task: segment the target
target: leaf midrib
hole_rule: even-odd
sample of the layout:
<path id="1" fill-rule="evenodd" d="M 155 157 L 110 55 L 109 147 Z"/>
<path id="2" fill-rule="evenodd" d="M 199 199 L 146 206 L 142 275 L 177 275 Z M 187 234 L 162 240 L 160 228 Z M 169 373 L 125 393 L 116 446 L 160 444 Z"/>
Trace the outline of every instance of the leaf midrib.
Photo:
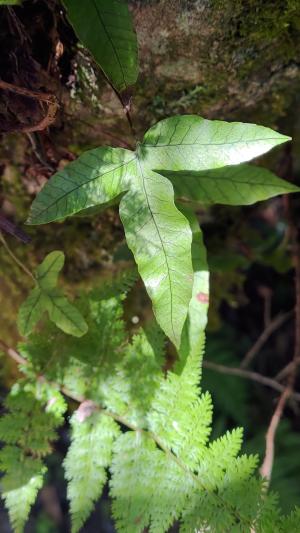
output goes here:
<path id="1" fill-rule="evenodd" d="M 154 144 L 146 144 L 144 143 L 140 146 L 147 148 L 147 147 L 156 148 L 170 147 L 191 146 L 222 146 L 246 143 L 244 144 L 264 141 L 277 140 L 283 142 L 277 137 L 270 137 L 268 138 L 260 138 L 245 140 L 240 139 L 240 140 L 228 142 L 213 143 L 213 142 L 204 143 L 196 141 L 192 143 L 176 143 Z M 288 136 L 286 140 L 289 140 Z"/>
<path id="2" fill-rule="evenodd" d="M 169 285 L 170 303 L 170 317 L 174 338 L 177 338 L 174 327 L 173 320 L 173 298 L 171 278 L 170 274 L 170 270 L 167 256 L 162 238 L 157 224 L 155 218 L 154 214 L 152 211 L 149 200 L 145 183 L 145 178 L 143 172 L 142 166 L 139 157 L 137 153 L 136 157 L 140 170 L 139 174 L 141 177 L 142 185 L 146 200 L 148 208 L 152 218 L 157 234 L 159 238 L 165 259 L 167 267 L 167 273 Z"/>

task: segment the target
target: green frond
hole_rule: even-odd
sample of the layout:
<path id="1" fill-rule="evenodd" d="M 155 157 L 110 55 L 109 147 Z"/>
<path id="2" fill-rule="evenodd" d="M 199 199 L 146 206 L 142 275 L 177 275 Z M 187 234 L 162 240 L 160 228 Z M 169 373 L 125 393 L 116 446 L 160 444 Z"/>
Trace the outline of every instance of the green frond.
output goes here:
<path id="1" fill-rule="evenodd" d="M 114 297 L 118 297 L 121 295 L 123 299 L 131 289 L 136 282 L 138 277 L 137 269 L 133 268 L 121 272 L 116 275 L 112 281 L 104 282 L 103 286 L 99 287 L 99 289 L 94 289 L 91 293 L 92 298 L 98 301 L 100 300 L 107 299 Z"/>
<path id="2" fill-rule="evenodd" d="M 0 458 L 1 470 L 4 469 L 3 464 L 3 460 L 8 460 L 8 457 L 3 457 L 9 455 L 9 464 L 6 462 L 6 467 L 9 471 L 13 470 L 10 474 L 6 474 L 1 481 L 1 492 L 8 512 L 11 525 L 15 533 L 22 533 L 32 505 L 35 501 L 37 494 L 43 483 L 44 476 L 46 469 L 38 459 L 33 460 L 32 458 L 18 457 L 5 447 L 0 452 L 1 456 Z"/>
<path id="3" fill-rule="evenodd" d="M 103 381 L 99 389 L 100 395 L 105 406 L 111 410 L 122 415 L 126 415 L 126 419 L 132 423 L 142 427 L 146 424 L 146 415 L 149 409 L 155 393 L 159 386 L 162 373 L 161 369 L 161 365 L 164 358 L 164 340 L 161 334 L 154 327 L 147 331 L 140 329 L 124 350 L 122 358 L 115 366 L 115 368 L 110 377 Z"/>
<path id="4" fill-rule="evenodd" d="M 20 389 L 16 394 L 10 394 L 5 401 L 5 407 L 10 411 L 1 417 L 0 422 L 0 439 L 8 444 L 14 444 L 21 447 L 25 451 L 37 457 L 42 457 L 48 454 L 51 450 L 50 442 L 56 438 L 56 429 L 62 419 L 57 420 L 56 416 L 36 399 L 33 395 Z"/>
<path id="5" fill-rule="evenodd" d="M 71 421 L 72 431 L 72 442 L 64 462 L 65 471 L 68 482 L 68 498 L 70 502 L 70 506 L 72 521 L 72 531 L 75 533 L 80 529 L 91 512 L 97 499 L 101 496 L 102 490 L 107 478 L 106 468 L 110 465 L 113 441 L 119 435 L 119 429 L 117 424 L 110 418 L 98 412 L 94 412 L 90 415 L 84 411 L 84 404 L 82 404 L 72 417 Z"/>
<path id="6" fill-rule="evenodd" d="M 178 516 L 189 492 L 192 481 L 184 473 L 181 468 L 162 451 L 158 449 L 153 441 L 145 432 L 128 432 L 119 437 L 115 443 L 112 467 L 112 478 L 110 484 L 110 493 L 113 498 L 112 509 L 118 532 L 139 533 L 151 523 L 150 531 L 156 533 L 166 531 Z"/>
<path id="7" fill-rule="evenodd" d="M 160 386 L 152 403 L 151 409 L 147 416 L 150 430 L 157 435 L 164 445 L 172 450 L 192 467 L 195 466 L 202 456 L 202 449 L 205 445 L 209 436 L 212 414 L 212 408 L 210 395 L 206 394 L 199 397 L 199 379 L 200 367 L 199 358 L 194 354 L 188 358 L 181 376 L 169 371 L 167 378 L 161 378 Z M 204 337 L 201 342 L 204 344 Z"/>
<path id="8" fill-rule="evenodd" d="M 98 291 L 83 295 L 77 304 L 90 328 L 84 337 L 76 339 L 48 325 L 42 335 L 34 334 L 21 346 L 22 354 L 28 360 L 27 379 L 13 390 L 6 402 L 7 412 L 0 421 L 0 436 L 5 444 L 0 453 L 0 468 L 3 473 L 2 492 L 15 530 L 20 533 L 42 481 L 45 468 L 41 459 L 51 451 L 51 445 L 66 408 L 65 402 L 57 389 L 47 384 L 47 380 L 68 388 L 75 395 L 86 398 L 71 418 L 72 435 L 71 444 L 64 463 L 72 521 L 72 532 L 77 533 L 88 518 L 106 483 L 108 468 L 111 474 L 109 483 L 113 515 L 119 533 L 142 533 L 147 527 L 150 533 L 166 533 L 176 521 L 182 533 L 204 532 L 215 533 L 293 533 L 299 522 L 298 510 L 288 517 L 282 517 L 276 496 L 267 493 L 264 481 L 255 475 L 258 459 L 256 455 L 241 455 L 243 432 L 240 427 L 211 442 L 212 403 L 210 394 L 200 390 L 201 365 L 204 346 L 204 333 L 195 330 L 175 371 L 165 372 L 165 338 L 158 326 L 141 329 L 130 339 L 123 318 L 123 294 L 105 286 L 100 300 Z M 36 374 L 43 374 L 46 382 L 30 379 Z"/>
<path id="9" fill-rule="evenodd" d="M 299 529 L 300 519 L 300 509 L 299 507 L 294 510 L 286 517 L 282 518 L 281 524 L 283 533 L 298 533 Z"/>
<path id="10" fill-rule="evenodd" d="M 30 383 L 14 387 L 5 402 L 7 413 L 0 418 L 0 439 L 4 445 L 0 451 L 0 471 L 4 474 L 1 480 L 1 492 L 10 516 L 11 525 L 16 533 L 21 533 L 37 494 L 43 483 L 43 479 L 46 469 L 41 459 L 51 452 L 51 443 L 56 437 L 56 430 L 63 420 L 63 414 L 65 410 L 65 403 L 59 392 L 46 384 L 34 385 Z"/>

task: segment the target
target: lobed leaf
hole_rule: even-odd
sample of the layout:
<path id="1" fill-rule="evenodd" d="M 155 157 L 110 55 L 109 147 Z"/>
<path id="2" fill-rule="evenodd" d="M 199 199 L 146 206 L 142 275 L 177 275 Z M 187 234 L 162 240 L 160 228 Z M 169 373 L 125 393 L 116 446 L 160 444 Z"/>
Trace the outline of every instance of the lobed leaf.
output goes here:
<path id="1" fill-rule="evenodd" d="M 229 165 L 235 165 L 252 159 L 268 151 L 275 146 L 290 140 L 290 137 L 278 133 L 266 127 L 251 124 L 235 122 L 229 123 L 224 121 L 208 120 L 196 115 L 182 115 L 165 119 L 159 122 L 147 131 L 140 147 L 141 154 L 149 167 L 156 171 L 165 170 L 179 171 L 184 170 L 198 171 L 217 168 Z"/>
<path id="2" fill-rule="evenodd" d="M 186 199 L 204 204 L 246 205 L 267 199 L 280 194 L 286 194 L 292 192 L 299 192 L 300 188 L 293 184 L 281 179 L 265 168 L 247 165 L 237 165 L 198 172 L 196 171 L 161 171 L 161 174 L 168 178 L 172 182 L 176 198 Z"/>
<path id="3" fill-rule="evenodd" d="M 68 334 L 79 337 L 83 335 L 87 332 L 88 327 L 80 312 L 67 300 L 60 290 L 56 288 L 58 274 L 62 268 L 64 263 L 64 254 L 59 251 L 54 251 L 46 256 L 42 263 L 38 266 L 36 274 L 36 284 L 25 301 L 20 307 L 18 317 L 18 327 L 21 335 L 27 336 L 32 332 L 34 327 L 39 321 L 46 310 L 50 319 L 61 329 Z"/>
<path id="4" fill-rule="evenodd" d="M 194 220 L 191 226 L 187 218 L 192 216 L 183 214 L 175 207 L 173 183 L 176 195 L 191 198 L 196 201 L 220 201 L 234 204 L 251 202 L 269 197 L 279 193 L 298 190 L 294 186 L 286 184 L 267 171 L 259 170 L 247 166 L 230 169 L 226 165 L 236 165 L 259 155 L 290 138 L 261 126 L 250 124 L 210 121 L 194 115 L 184 115 L 163 120 L 146 132 L 143 143 L 138 145 L 135 153 L 124 149 L 100 148 L 87 152 L 52 177 L 33 202 L 29 222 L 35 224 L 58 220 L 79 212 L 85 213 L 121 199 L 120 212 L 128 245 L 134 256 L 147 291 L 152 301 L 154 313 L 160 326 L 177 348 L 181 348 L 182 360 L 187 357 L 192 339 L 187 340 L 193 328 L 197 337 L 197 319 L 201 320 L 200 330 L 205 325 L 207 306 L 207 274 L 201 236 Z M 191 254 L 192 232 L 194 233 L 193 262 Z M 184 339 L 181 339 L 183 327 L 186 322 Z"/>
<path id="5" fill-rule="evenodd" d="M 103 147 L 84 152 L 78 159 L 70 163 L 63 169 L 54 174 L 50 180 L 45 185 L 32 204 L 28 220 L 28 224 L 41 224 L 63 219 L 89 208 L 112 201 L 127 190 L 126 179 L 127 171 L 131 161 L 135 159 L 134 154 L 128 150 L 117 148 Z"/>

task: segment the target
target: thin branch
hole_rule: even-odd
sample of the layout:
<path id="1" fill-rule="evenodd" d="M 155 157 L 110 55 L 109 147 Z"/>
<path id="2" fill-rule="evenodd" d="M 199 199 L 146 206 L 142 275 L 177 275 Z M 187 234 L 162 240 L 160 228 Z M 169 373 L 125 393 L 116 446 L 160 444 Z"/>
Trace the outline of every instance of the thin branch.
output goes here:
<path id="1" fill-rule="evenodd" d="M 288 363 L 283 369 L 278 372 L 278 374 L 273 378 L 277 381 L 282 381 L 289 376 L 292 371 L 298 366 L 299 362 L 299 360 L 294 360 L 294 359 Z"/>
<path id="2" fill-rule="evenodd" d="M 258 383 L 262 385 L 267 386 L 279 392 L 284 392 L 286 388 L 275 380 L 266 376 L 259 374 L 259 373 L 234 367 L 230 367 L 212 362 L 213 361 L 203 360 L 203 367 L 225 374 L 232 375 L 250 380 Z M 293 392 L 290 396 L 296 400 L 300 402 L 300 393 Z"/>
<path id="3" fill-rule="evenodd" d="M 240 368 L 244 368 L 248 367 L 251 362 L 254 358 L 259 352 L 272 334 L 285 322 L 293 315 L 294 311 L 293 310 L 286 313 L 281 313 L 274 318 L 266 327 L 250 349 L 246 354 L 241 363 Z"/>
<path id="4" fill-rule="evenodd" d="M 275 410 L 270 422 L 266 435 L 266 446 L 265 457 L 262 465 L 260 471 L 261 476 L 267 480 L 267 486 L 270 483 L 273 466 L 274 458 L 275 444 L 275 437 L 278 426 L 282 416 L 285 405 L 288 399 L 292 393 L 290 387 L 286 387 L 281 396 L 278 402 Z"/>
<path id="5" fill-rule="evenodd" d="M 293 391 L 295 385 L 297 368 L 300 363 L 300 228 L 298 225 L 298 216 L 293 211 L 292 200 L 288 197 L 286 197 L 287 214 L 292 242 L 292 256 L 295 272 L 295 291 L 296 295 L 295 310 L 295 344 L 293 358 L 292 362 L 285 367 L 279 376 L 288 376 L 287 385 L 282 393 L 270 422 L 266 435 L 266 449 L 264 461 L 260 471 L 262 476 L 266 478 L 268 484 L 270 483 L 274 460 L 275 438 L 278 426 L 288 399 L 294 394 Z M 292 176 L 292 159 L 289 147 L 288 150 L 288 166 L 287 170 Z"/>
<path id="6" fill-rule="evenodd" d="M 40 102 L 44 102 L 47 106 L 47 110 L 45 116 L 37 123 L 31 126 L 20 126 L 14 129 L 13 131 L 26 133 L 38 131 L 42 131 L 48 127 L 55 121 L 56 117 L 57 111 L 59 107 L 58 101 L 55 95 L 48 93 L 42 93 L 34 91 L 8 83 L 0 79 L 0 89 L 7 90 L 14 93 L 30 98 L 36 99 Z"/>
<path id="7" fill-rule="evenodd" d="M 6 250 L 10 256 L 19 267 L 29 276 L 30 276 L 33 281 L 36 282 L 35 278 L 31 272 L 27 268 L 15 255 L 9 247 L 6 241 L 2 232 L 0 230 L 0 240 L 4 246 Z"/>
<path id="8" fill-rule="evenodd" d="M 14 360 L 16 362 L 21 365 L 26 365 L 28 364 L 26 360 L 17 352 L 13 349 L 8 346 L 4 341 L 0 339 L 0 345 L 4 350 L 8 356 Z"/>

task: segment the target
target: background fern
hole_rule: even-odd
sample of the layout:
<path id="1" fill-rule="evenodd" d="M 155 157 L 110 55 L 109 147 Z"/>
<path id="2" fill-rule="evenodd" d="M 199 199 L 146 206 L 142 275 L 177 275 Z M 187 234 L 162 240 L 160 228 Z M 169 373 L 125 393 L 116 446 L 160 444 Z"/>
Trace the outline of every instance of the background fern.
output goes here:
<path id="1" fill-rule="evenodd" d="M 107 286 L 83 294 L 77 304 L 89 327 L 88 334 L 77 340 L 48 323 L 19 347 L 28 364 L 23 366 L 26 377 L 9 395 L 7 402 L 8 413 L 2 417 L 0 424 L 0 438 L 6 443 L 0 453 L 3 495 L 15 532 L 21 532 L 40 487 L 46 469 L 42 459 L 51 452 L 51 443 L 56 437 L 56 429 L 62 422 L 66 406 L 58 390 L 47 384 L 51 382 L 81 403 L 71 417 L 71 443 L 64 462 L 73 532 L 79 531 L 92 511 L 108 479 L 112 505 L 112 512 L 118 532 L 137 533 L 148 527 L 151 533 L 165 533 L 176 521 L 183 532 L 208 529 L 214 533 L 235 532 L 245 533 L 254 528 L 258 532 L 291 532 L 298 518 L 298 510 L 285 520 L 280 514 L 277 498 L 273 495 L 266 495 L 262 481 L 255 473 L 259 458 L 254 455 L 240 455 L 243 433 L 241 429 L 235 429 L 212 441 L 209 437 L 212 429 L 212 403 L 210 393 L 201 391 L 199 384 L 204 346 L 204 334 L 200 335 L 182 370 L 165 372 L 165 338 L 156 324 L 136 331 L 133 335 L 127 331 L 123 315 L 124 293 L 119 293 L 119 280 L 115 286 Z M 121 282 L 126 291 L 133 278 L 125 278 Z M 36 377 L 43 374 L 42 383 Z"/>
<path id="2" fill-rule="evenodd" d="M 43 484 L 43 480 L 46 469 L 42 459 L 51 452 L 51 443 L 56 437 L 56 430 L 63 422 L 63 416 L 66 406 L 60 394 L 45 385 L 34 387 L 25 382 L 13 388 L 4 405 L 8 412 L 0 420 L 0 439 L 5 443 L 0 452 L 0 468 L 4 475 L 1 481 L 1 488 L 3 497 L 10 516 L 11 523 L 16 533 L 22 532 L 31 507 L 35 500 L 39 489 Z"/>

